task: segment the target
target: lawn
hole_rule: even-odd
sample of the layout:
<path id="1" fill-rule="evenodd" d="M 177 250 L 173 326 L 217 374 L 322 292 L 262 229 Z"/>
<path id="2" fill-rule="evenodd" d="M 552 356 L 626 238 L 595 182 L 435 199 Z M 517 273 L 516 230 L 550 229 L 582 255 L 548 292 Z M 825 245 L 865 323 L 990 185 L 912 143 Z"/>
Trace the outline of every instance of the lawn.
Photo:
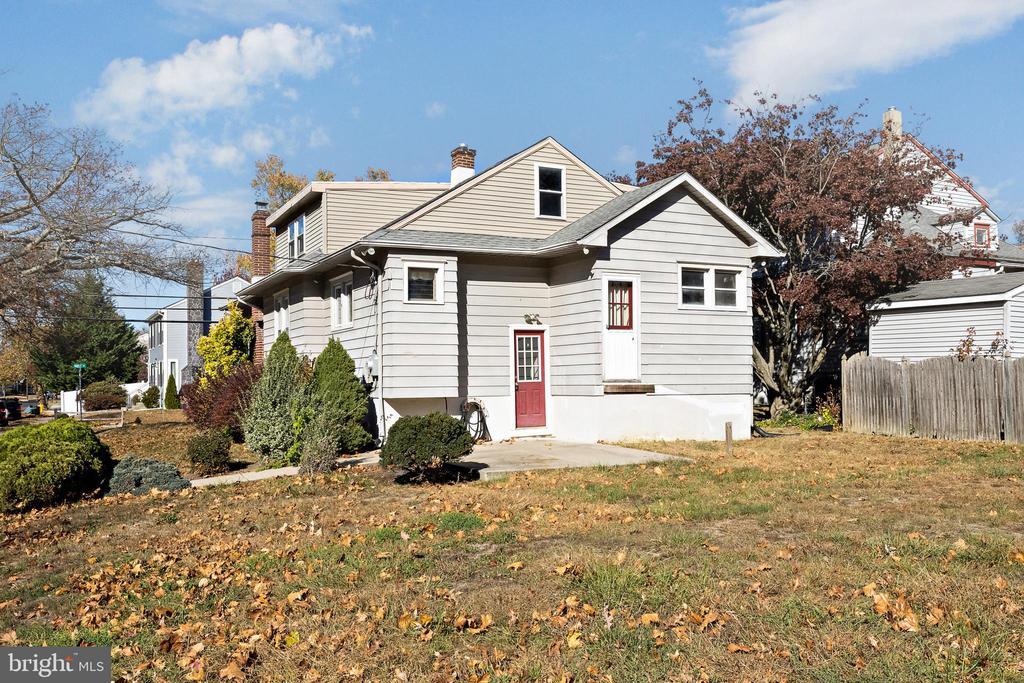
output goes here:
<path id="1" fill-rule="evenodd" d="M 79 503 L 62 509 L 1 518 L 0 644 L 112 643 L 116 673 L 126 680 L 334 681 L 339 680 L 481 681 L 842 680 L 1021 680 L 1024 667 L 1024 450 L 997 446 L 836 434 L 809 433 L 737 444 L 731 457 L 716 443 L 639 443 L 641 447 L 692 457 L 645 467 L 544 472 L 498 482 L 404 487 L 376 469 L 317 479 L 292 478 L 164 496 Z"/>

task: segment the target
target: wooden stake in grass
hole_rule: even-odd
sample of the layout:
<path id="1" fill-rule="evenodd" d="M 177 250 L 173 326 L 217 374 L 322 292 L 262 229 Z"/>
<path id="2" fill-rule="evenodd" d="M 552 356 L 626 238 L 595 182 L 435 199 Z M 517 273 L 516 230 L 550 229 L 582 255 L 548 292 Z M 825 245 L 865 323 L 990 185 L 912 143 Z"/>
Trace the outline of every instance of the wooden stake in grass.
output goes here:
<path id="1" fill-rule="evenodd" d="M 725 430 L 726 452 L 728 456 L 733 456 L 733 435 L 732 422 L 725 422 Z"/>

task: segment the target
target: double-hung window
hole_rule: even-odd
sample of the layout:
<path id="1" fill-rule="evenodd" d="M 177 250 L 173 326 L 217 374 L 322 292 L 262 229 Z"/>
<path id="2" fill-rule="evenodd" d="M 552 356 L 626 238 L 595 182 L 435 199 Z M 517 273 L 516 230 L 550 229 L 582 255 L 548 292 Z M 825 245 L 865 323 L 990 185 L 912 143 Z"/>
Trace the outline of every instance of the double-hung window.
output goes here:
<path id="1" fill-rule="evenodd" d="M 352 274 L 347 274 L 331 281 L 331 315 L 332 327 L 346 327 L 351 325 L 353 321 L 353 283 Z"/>
<path id="2" fill-rule="evenodd" d="M 536 216 L 546 218 L 564 218 L 566 205 L 565 198 L 565 168 L 557 166 L 548 166 L 537 164 L 535 168 L 536 182 Z"/>
<path id="3" fill-rule="evenodd" d="M 275 336 L 288 331 L 289 319 L 288 311 L 289 305 L 289 294 L 287 289 L 274 295 L 273 304 L 273 308 L 275 316 Z"/>
<path id="4" fill-rule="evenodd" d="M 680 308 L 706 308 L 732 310 L 744 310 L 746 306 L 746 283 L 747 271 L 743 268 L 714 265 L 698 265 L 680 264 L 678 282 L 678 304 Z"/>
<path id="5" fill-rule="evenodd" d="M 988 224 L 983 224 L 979 223 L 974 225 L 974 245 L 980 247 L 989 247 L 991 238 L 990 227 Z"/>
<path id="6" fill-rule="evenodd" d="M 291 260 L 304 254 L 304 215 L 300 215 L 298 218 L 290 223 L 288 229 L 288 255 Z"/>
<path id="7" fill-rule="evenodd" d="M 440 262 L 404 262 L 405 290 L 405 303 L 438 304 L 444 303 L 444 264 Z"/>

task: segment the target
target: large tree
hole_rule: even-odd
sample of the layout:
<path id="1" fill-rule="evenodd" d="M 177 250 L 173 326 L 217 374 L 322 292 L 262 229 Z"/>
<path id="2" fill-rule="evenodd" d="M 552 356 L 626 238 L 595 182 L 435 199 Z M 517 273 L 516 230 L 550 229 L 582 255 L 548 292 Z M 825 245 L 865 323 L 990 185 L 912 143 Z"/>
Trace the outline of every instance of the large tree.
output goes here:
<path id="1" fill-rule="evenodd" d="M 119 313 L 102 281 L 95 274 L 87 273 L 77 278 L 73 289 L 67 296 L 53 322 L 44 329 L 40 342 L 33 346 L 31 356 L 39 381 L 48 391 L 73 390 L 77 385 L 79 371 L 71 366 L 78 362 L 85 362 L 87 367 L 82 371 L 83 386 L 94 381 L 112 379 L 121 382 L 135 382 L 139 359 L 145 352 L 139 341 L 137 332 Z"/>
<path id="2" fill-rule="evenodd" d="M 140 180 L 136 170 L 122 161 L 118 150 L 95 131 L 54 126 L 47 108 L 14 101 L 0 108 L 0 308 L 0 332 L 26 334 L 60 307 L 62 295 L 70 289 L 76 273 L 114 269 L 181 281 L 183 274 L 178 256 L 170 251 L 173 245 L 160 238 L 178 231 L 165 217 L 171 197 Z"/>
<path id="3" fill-rule="evenodd" d="M 655 143 L 652 163 L 637 163 L 637 180 L 646 184 L 687 170 L 785 254 L 785 258 L 758 265 L 754 273 L 754 314 L 760 328 L 753 353 L 756 374 L 772 396 L 774 408 L 799 408 L 818 376 L 829 371 L 856 344 L 869 320 L 866 303 L 922 280 L 948 276 L 957 263 L 939 255 L 934 244 L 899 229 L 899 212 L 915 212 L 942 170 L 936 163 L 881 130 L 865 127 L 861 109 L 845 114 L 813 97 L 800 104 L 788 104 L 766 95 L 750 107 L 717 102 L 702 86 L 692 98 L 679 102 L 679 110 Z M 724 107 L 732 111 L 729 129 L 715 123 L 713 115 Z M 949 150 L 933 150 L 936 158 L 952 167 L 958 158 Z"/>
<path id="4" fill-rule="evenodd" d="M 255 161 L 256 173 L 250 184 L 259 196 L 267 200 L 271 212 L 285 203 L 293 196 L 310 182 L 306 175 L 293 173 L 286 170 L 284 162 L 280 156 L 273 154 L 268 154 L 264 159 Z M 321 169 L 316 172 L 314 181 L 331 181 L 335 180 L 335 174 L 329 170 Z"/>

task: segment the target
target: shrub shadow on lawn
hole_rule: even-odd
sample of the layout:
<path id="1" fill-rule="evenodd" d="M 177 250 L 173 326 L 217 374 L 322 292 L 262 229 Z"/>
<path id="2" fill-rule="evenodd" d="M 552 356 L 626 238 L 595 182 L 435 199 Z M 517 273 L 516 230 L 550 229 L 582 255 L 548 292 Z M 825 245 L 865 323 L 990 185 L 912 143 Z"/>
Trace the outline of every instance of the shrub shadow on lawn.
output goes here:
<path id="1" fill-rule="evenodd" d="M 422 471 L 406 470 L 395 477 L 395 484 L 409 484 L 413 485 L 426 483 L 435 484 L 455 484 L 465 482 L 476 481 L 480 480 L 480 471 L 489 465 L 478 462 L 462 462 L 456 464 L 448 463 L 436 468 L 428 468 Z"/>

